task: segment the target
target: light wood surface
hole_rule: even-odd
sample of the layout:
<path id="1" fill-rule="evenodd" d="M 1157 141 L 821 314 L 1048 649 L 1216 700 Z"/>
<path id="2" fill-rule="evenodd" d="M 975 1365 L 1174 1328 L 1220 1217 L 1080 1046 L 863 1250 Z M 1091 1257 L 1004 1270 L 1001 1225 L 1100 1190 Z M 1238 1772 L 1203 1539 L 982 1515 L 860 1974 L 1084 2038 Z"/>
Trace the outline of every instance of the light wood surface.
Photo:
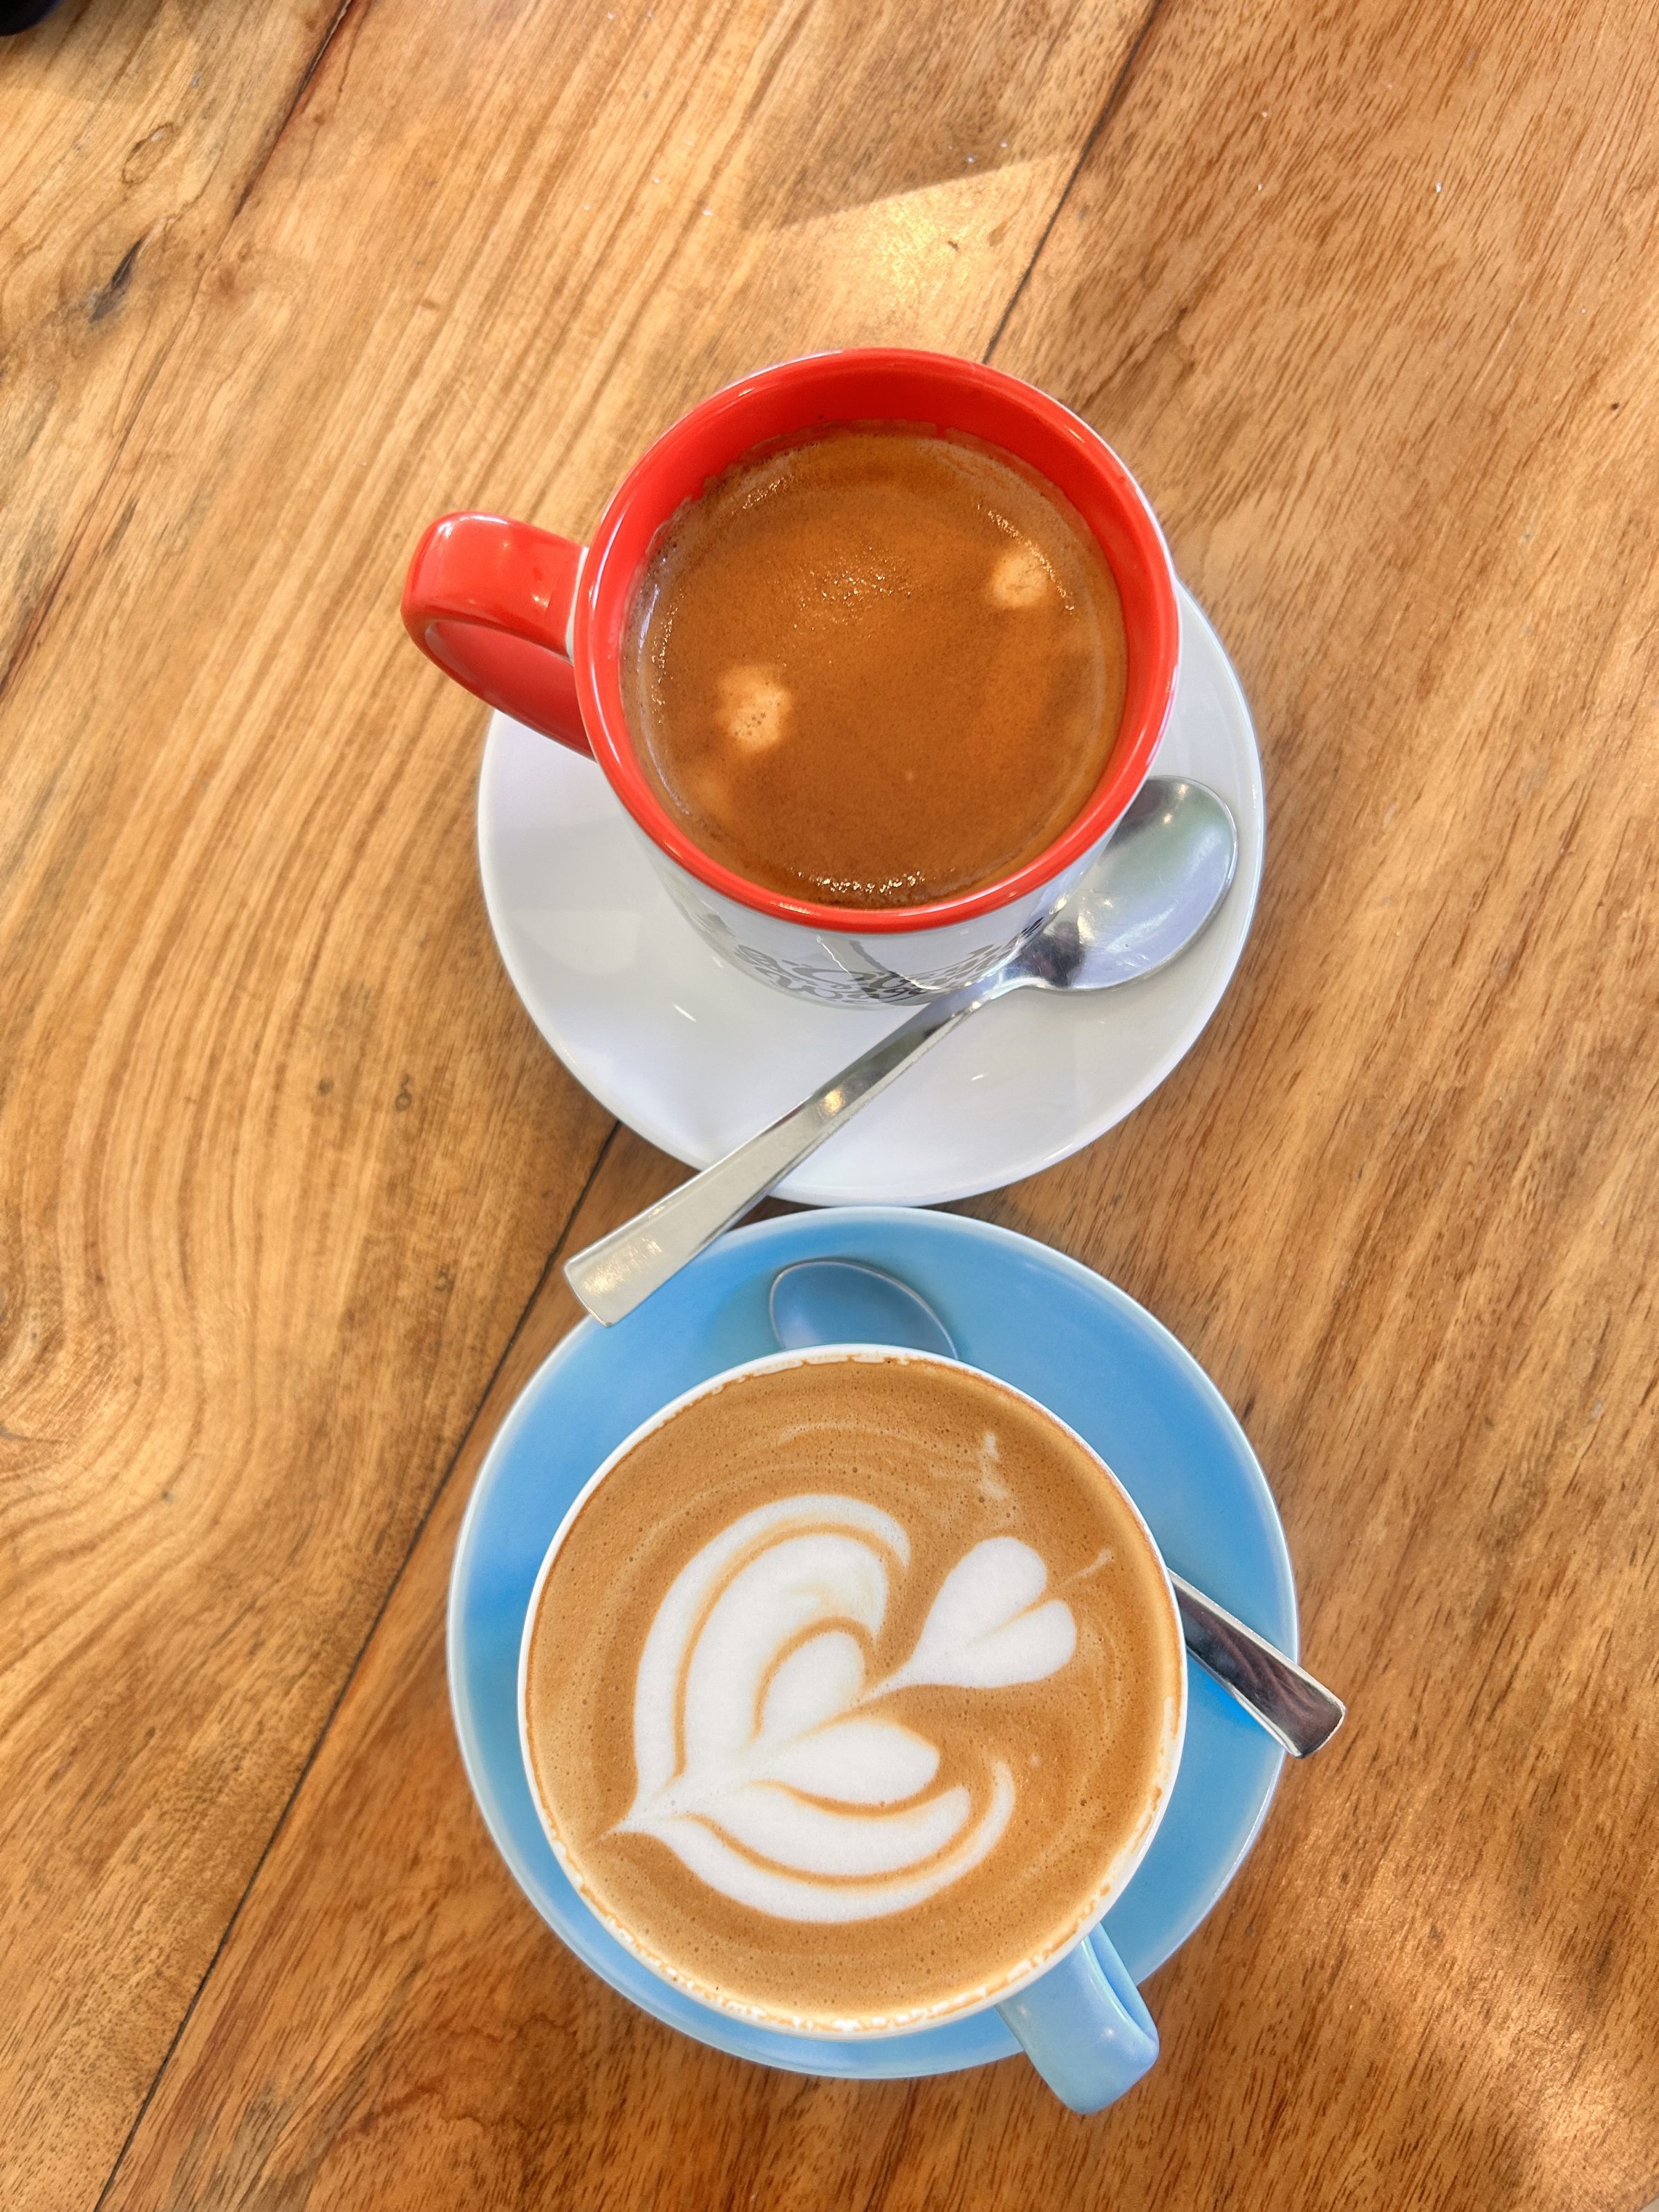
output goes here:
<path id="1" fill-rule="evenodd" d="M 0 2202 L 21 2212 L 224 2207 L 1079 2207 L 1632 2212 L 1659 2191 L 1659 1535 L 1655 1534 L 1659 514 L 1659 58 L 1638 0 L 1546 6 L 899 3 L 505 5 L 65 6 L 0 52 Z M 573 1316 L 550 1261 L 666 1187 L 678 1171 L 611 1123 L 542 1047 L 499 970 L 477 895 L 471 818 L 480 715 L 402 640 L 395 587 L 419 522 L 462 502 L 585 528 L 627 458 L 690 399 L 758 359 L 877 337 L 990 356 L 1079 409 L 1139 472 L 1257 709 L 1271 810 L 1267 889 L 1236 988 L 1190 1060 L 1122 1129 L 1060 1169 L 973 1206 L 1082 1256 L 1148 1304 L 1203 1359 L 1250 1428 L 1287 1521 L 1310 1661 L 1351 1698 L 1350 1728 L 1281 1788 L 1260 1847 L 1222 1907 L 1151 1986 L 1165 2051 L 1149 2082 L 1093 2122 L 1061 2113 L 1019 2063 L 926 2085 L 853 2087 L 767 2075 L 696 2049 L 635 2014 L 567 1956 L 511 1885 L 465 1793 L 442 1690 L 443 1581 L 468 1486 L 511 1396 Z"/>

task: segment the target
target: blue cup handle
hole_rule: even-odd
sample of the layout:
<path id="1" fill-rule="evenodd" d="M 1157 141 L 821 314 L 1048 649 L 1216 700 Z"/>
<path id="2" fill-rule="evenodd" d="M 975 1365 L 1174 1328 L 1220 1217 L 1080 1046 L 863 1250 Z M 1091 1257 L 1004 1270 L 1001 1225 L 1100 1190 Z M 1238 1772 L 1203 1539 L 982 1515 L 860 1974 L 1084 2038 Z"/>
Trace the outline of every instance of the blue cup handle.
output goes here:
<path id="1" fill-rule="evenodd" d="M 1103 1929 L 1097 1928 L 1028 1988 L 997 2008 L 1048 2087 L 1072 2110 L 1084 2114 L 1096 2112 L 1119 2099 L 1149 2070 L 1159 2053 L 1157 2028 L 1130 1975 Z"/>

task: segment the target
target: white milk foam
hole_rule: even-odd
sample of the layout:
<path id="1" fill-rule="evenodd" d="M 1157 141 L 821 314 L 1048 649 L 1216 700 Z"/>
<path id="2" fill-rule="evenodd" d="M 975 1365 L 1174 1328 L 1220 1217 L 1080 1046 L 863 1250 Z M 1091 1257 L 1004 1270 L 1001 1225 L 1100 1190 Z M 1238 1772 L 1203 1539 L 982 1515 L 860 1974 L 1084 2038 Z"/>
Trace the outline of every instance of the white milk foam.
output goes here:
<path id="1" fill-rule="evenodd" d="M 1009 1765 L 995 1759 L 980 1796 L 961 1783 L 934 1790 L 941 1747 L 878 1708 L 897 1689 L 929 1683 L 987 1691 L 1043 1679 L 1065 1668 L 1077 1649 L 1077 1623 L 1065 1601 L 1044 1596 L 1049 1571 L 1036 1549 L 1008 1534 L 975 1543 L 944 1577 L 909 1657 L 892 1674 L 867 1684 L 863 1637 L 874 1641 L 885 1619 L 892 1579 L 907 1572 L 912 1547 L 903 1526 L 886 1511 L 848 1496 L 803 1493 L 748 1511 L 708 1542 L 677 1576 L 656 1611 L 641 1656 L 634 1703 L 636 1798 L 618 1830 L 655 1836 L 709 1887 L 757 1911 L 804 1923 L 848 1922 L 896 1912 L 939 1893 L 988 1856 L 1006 1828 L 1018 1797 Z"/>

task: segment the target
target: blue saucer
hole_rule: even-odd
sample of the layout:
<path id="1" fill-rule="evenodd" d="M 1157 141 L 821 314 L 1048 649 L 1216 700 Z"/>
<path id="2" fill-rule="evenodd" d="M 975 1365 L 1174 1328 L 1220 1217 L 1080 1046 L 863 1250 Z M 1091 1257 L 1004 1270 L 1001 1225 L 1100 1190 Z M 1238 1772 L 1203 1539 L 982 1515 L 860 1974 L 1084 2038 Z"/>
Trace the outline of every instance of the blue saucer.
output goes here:
<path id="1" fill-rule="evenodd" d="M 1018 2047 L 995 2011 L 911 2034 L 846 2045 L 760 2029 L 711 2011 L 657 1979 L 603 1929 L 568 1885 L 542 1833 L 520 1759 L 515 1708 L 518 1654 L 529 1596 L 546 1547 L 581 1483 L 625 1436 L 670 1400 L 714 1373 L 775 1349 L 766 1305 L 771 1277 L 789 1262 L 820 1255 L 865 1260 L 912 1284 L 939 1313 L 965 1359 L 1020 1388 L 1053 1409 L 1097 1449 L 1135 1498 L 1170 1564 L 1294 1656 L 1298 1641 L 1291 1564 L 1271 1493 L 1241 1428 L 1203 1371 L 1169 1333 L 1124 1293 L 1080 1265 L 1025 1237 L 959 1216 L 897 1208 L 848 1208 L 779 1218 L 729 1234 L 627 1320 L 609 1330 L 585 1320 L 556 1348 L 514 1406 L 485 1458 L 456 1546 L 447 1619 L 452 1705 L 466 1772 L 493 1838 L 525 1893 L 571 1949 L 617 1990 L 666 2024 L 729 2054 L 802 2073 L 862 2078 L 915 2077 L 1012 2056 Z M 1191 1662 L 1186 1744 L 1171 1802 L 1145 1861 L 1104 1923 L 1132 1974 L 1141 1981 L 1184 1942 L 1224 1891 L 1256 1837 L 1284 1757 L 1272 1740 Z"/>

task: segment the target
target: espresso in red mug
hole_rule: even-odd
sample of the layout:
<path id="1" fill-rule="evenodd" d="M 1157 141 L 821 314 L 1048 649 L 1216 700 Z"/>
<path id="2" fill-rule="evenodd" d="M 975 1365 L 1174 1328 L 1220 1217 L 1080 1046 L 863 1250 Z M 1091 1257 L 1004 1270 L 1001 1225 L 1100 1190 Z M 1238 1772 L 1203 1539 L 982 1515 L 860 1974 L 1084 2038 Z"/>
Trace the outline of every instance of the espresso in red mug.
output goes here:
<path id="1" fill-rule="evenodd" d="M 1124 467 L 1087 426 L 1046 396 L 997 370 L 947 356 L 883 348 L 817 356 L 759 372 L 706 400 L 656 441 L 611 499 L 589 549 L 501 517 L 450 515 L 429 526 L 410 568 L 403 609 L 411 635 L 439 665 L 494 707 L 596 757 L 679 905 L 717 951 L 760 979 L 827 1003 L 915 1002 L 987 973 L 1042 921 L 1103 845 L 1145 776 L 1173 696 L 1179 637 L 1172 572 L 1156 520 Z"/>
<path id="2" fill-rule="evenodd" d="M 623 703 L 642 766 L 699 848 L 748 880 L 796 896 L 854 908 L 915 906 L 994 884 L 1046 848 L 1080 811 L 1104 771 L 1121 720 L 1127 658 L 1119 599 L 1097 541 L 1051 485 L 1008 457 L 924 426 L 849 427 L 744 457 L 668 524 L 637 589 L 623 663 Z"/>

